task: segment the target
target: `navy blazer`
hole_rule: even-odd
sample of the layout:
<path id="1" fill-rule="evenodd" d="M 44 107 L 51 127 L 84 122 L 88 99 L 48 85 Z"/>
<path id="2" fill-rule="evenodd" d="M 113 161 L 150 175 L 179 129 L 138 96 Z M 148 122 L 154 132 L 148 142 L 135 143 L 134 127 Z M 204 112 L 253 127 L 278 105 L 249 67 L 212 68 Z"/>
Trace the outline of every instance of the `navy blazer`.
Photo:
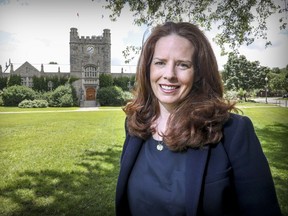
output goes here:
<path id="1" fill-rule="evenodd" d="M 208 146 L 202 149 L 195 149 L 189 148 L 187 152 L 186 167 L 186 216 L 207 215 L 215 216 L 232 215 L 274 216 L 281 215 L 269 166 L 253 127 L 252 123 L 248 117 L 232 114 L 223 128 L 224 134 L 223 139 L 217 144 Z M 121 158 L 121 163 L 116 192 L 116 216 L 127 216 L 131 215 L 127 196 L 127 185 L 129 177 L 142 145 L 145 141 L 137 137 L 129 135 L 126 129 L 126 137 Z"/>

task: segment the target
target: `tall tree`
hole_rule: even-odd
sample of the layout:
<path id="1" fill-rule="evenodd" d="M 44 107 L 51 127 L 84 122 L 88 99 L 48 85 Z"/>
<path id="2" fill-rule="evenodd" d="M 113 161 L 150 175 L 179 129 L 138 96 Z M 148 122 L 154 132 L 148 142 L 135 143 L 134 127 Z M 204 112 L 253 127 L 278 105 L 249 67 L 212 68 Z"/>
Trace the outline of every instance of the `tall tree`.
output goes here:
<path id="1" fill-rule="evenodd" d="M 266 67 L 261 66 L 258 61 L 251 62 L 247 60 L 245 56 L 241 55 L 240 56 L 234 53 L 229 53 L 227 63 L 224 65 L 224 69 L 222 73 L 222 77 L 224 82 L 224 85 L 227 90 L 234 90 L 238 91 L 241 89 L 247 92 L 251 91 L 255 89 L 261 89 L 265 88 L 266 83 L 265 79 L 270 71 L 270 69 Z"/>
<path id="2" fill-rule="evenodd" d="M 287 24 L 287 0 L 106 0 L 105 8 L 112 11 L 110 17 L 114 22 L 120 16 L 124 6 L 128 6 L 134 14 L 134 23 L 138 25 L 143 25 L 152 26 L 158 23 L 162 23 L 165 21 L 185 21 L 194 23 L 202 27 L 206 30 L 211 30 L 212 24 L 217 26 L 218 32 L 214 39 L 217 44 L 222 48 L 222 54 L 225 54 L 225 44 L 234 50 L 241 45 L 249 45 L 254 42 L 255 38 L 263 38 L 266 42 L 266 47 L 272 43 L 267 37 L 267 19 L 273 14 L 280 13 L 279 26 L 281 30 L 286 28 Z M 124 51 L 124 57 L 129 58 L 129 52 L 139 52 L 140 47 L 130 46 Z"/>

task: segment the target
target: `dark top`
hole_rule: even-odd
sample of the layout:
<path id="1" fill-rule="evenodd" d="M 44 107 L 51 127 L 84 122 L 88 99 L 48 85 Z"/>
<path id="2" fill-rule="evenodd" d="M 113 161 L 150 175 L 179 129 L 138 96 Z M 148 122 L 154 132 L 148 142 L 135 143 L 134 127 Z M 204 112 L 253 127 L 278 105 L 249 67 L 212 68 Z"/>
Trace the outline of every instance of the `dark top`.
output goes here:
<path id="1" fill-rule="evenodd" d="M 156 147 L 159 142 L 150 137 L 143 145 L 140 151 L 130 176 L 128 183 L 128 188 L 127 192 L 129 205 L 132 215 L 139 216 L 148 216 L 146 215 L 155 216 L 185 216 L 185 169 L 186 153 L 180 153 L 170 151 L 164 144 L 163 150 L 159 151 Z"/>
<path id="2" fill-rule="evenodd" d="M 262 150 L 261 145 L 255 133 L 252 123 L 248 117 L 232 114 L 223 128 L 223 137 L 220 142 L 200 149 L 195 149 L 189 148 L 186 153 L 185 190 L 185 211 L 187 216 L 243 216 L 279 216 L 281 214 L 272 177 L 267 160 Z M 115 203 L 117 216 L 128 216 L 132 215 L 129 206 L 127 189 L 131 174 L 137 160 L 140 151 L 145 141 L 138 137 L 132 136 L 126 131 L 126 138 L 124 143 L 119 176 L 118 178 Z M 147 216 L 154 216 L 151 213 Z"/>

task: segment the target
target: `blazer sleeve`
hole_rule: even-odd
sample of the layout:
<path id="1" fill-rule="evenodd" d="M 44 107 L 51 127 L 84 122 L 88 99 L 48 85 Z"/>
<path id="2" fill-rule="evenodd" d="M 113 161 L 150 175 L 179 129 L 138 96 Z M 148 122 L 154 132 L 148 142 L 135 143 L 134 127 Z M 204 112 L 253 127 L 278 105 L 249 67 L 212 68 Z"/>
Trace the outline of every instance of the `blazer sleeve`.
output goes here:
<path id="1" fill-rule="evenodd" d="M 124 142 L 121 156 L 120 160 L 120 164 L 122 162 L 123 156 L 126 150 L 130 137 L 129 133 L 128 132 L 127 119 L 126 117 L 124 125 L 125 131 L 125 138 Z"/>
<path id="2" fill-rule="evenodd" d="M 250 215 L 272 216 L 281 215 L 279 205 L 277 199 L 274 185 L 268 162 L 264 154 L 260 143 L 256 135 L 252 122 L 248 117 L 232 114 L 230 119 L 224 129 L 224 145 L 228 155 L 233 171 L 233 178 L 240 214 L 245 216 Z"/>

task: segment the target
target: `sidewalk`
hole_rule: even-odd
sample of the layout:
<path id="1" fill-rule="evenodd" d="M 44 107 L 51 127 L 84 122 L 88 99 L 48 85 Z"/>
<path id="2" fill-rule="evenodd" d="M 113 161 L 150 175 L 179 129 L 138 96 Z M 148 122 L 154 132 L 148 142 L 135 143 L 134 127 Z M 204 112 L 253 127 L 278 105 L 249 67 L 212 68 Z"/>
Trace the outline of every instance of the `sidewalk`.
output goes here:
<path id="1" fill-rule="evenodd" d="M 287 109 L 288 105 L 288 100 L 282 100 L 278 98 L 280 97 L 267 97 L 267 103 L 269 104 L 278 105 L 276 106 L 286 107 Z M 264 97 L 260 97 L 262 98 L 258 98 L 252 99 L 255 101 L 259 103 L 266 103 L 266 98 Z"/>

